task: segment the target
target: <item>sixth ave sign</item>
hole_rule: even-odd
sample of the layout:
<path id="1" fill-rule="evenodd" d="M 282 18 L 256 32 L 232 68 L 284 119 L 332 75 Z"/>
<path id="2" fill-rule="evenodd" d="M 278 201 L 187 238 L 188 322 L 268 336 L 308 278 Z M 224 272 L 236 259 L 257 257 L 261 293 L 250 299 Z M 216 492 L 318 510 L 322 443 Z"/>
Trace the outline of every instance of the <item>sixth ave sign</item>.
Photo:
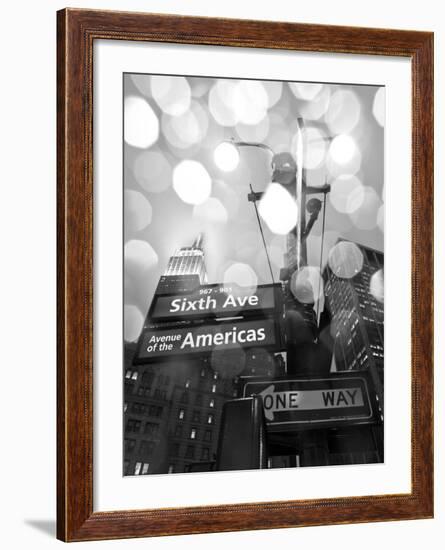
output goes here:
<path id="1" fill-rule="evenodd" d="M 312 427 L 326 427 L 326 425 L 367 423 L 373 420 L 373 413 L 368 392 L 367 383 L 364 377 L 349 377 L 332 375 L 332 377 L 294 380 L 272 380 L 246 383 L 244 393 L 246 397 L 256 394 L 262 397 L 264 411 L 266 422 L 269 428 L 286 429 L 306 429 Z"/>

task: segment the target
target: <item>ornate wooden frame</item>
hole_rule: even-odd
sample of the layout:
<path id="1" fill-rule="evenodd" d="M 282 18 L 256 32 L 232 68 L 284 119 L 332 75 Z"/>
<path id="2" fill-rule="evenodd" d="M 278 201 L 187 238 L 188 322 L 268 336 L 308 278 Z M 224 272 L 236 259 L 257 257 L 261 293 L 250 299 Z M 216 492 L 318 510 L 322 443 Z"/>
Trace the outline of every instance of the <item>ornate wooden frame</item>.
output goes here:
<path id="1" fill-rule="evenodd" d="M 359 28 L 116 12 L 64 9 L 57 16 L 58 122 L 58 249 L 58 434 L 57 537 L 65 541 L 86 540 L 277 528 L 300 526 L 424 518 L 433 516 L 433 163 L 433 34 L 426 32 Z M 93 230 L 92 98 L 93 42 L 98 39 L 165 42 L 229 46 L 408 57 L 412 63 L 412 416 L 412 492 L 405 494 L 196 507 L 108 512 L 93 512 L 93 475 L 92 464 L 93 442 Z"/>

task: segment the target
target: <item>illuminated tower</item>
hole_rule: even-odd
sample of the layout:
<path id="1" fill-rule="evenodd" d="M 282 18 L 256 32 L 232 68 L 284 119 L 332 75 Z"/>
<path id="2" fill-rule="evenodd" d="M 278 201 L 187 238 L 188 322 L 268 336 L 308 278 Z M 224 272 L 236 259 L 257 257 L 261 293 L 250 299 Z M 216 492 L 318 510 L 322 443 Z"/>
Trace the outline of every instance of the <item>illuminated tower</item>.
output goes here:
<path id="1" fill-rule="evenodd" d="M 199 286 L 207 282 L 207 276 L 204 258 L 204 252 L 202 247 L 203 241 L 203 235 L 199 234 L 191 247 L 182 247 L 176 250 L 174 254 L 171 256 L 164 274 L 160 279 L 156 292 L 156 294 L 166 294 L 191 291 L 195 289 Z"/>
<path id="2" fill-rule="evenodd" d="M 363 267 L 357 275 L 349 279 L 337 277 L 328 265 L 324 271 L 325 289 L 327 303 L 331 316 L 331 334 L 334 340 L 335 371 L 366 371 L 370 373 L 380 408 L 383 415 L 383 379 L 384 357 L 384 320 L 383 297 L 383 277 L 384 257 L 383 253 L 370 248 L 357 245 L 363 256 Z M 349 260 L 344 258 L 344 263 Z"/>

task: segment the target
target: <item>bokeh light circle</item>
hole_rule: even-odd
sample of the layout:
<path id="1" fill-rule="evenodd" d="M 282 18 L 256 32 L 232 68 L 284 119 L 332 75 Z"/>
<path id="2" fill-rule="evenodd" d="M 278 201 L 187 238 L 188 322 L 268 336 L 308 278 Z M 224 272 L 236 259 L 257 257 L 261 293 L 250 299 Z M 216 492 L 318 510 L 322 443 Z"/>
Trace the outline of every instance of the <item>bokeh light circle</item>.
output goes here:
<path id="1" fill-rule="evenodd" d="M 330 251 L 328 259 L 328 263 L 330 268 L 335 275 L 340 278 L 349 279 L 360 273 L 363 267 L 364 258 L 362 252 L 356 244 L 348 241 L 339 241 Z"/>
<path id="2" fill-rule="evenodd" d="M 290 285 L 291 292 L 300 303 L 310 304 L 316 302 L 323 296 L 324 288 L 322 277 L 318 268 L 311 266 L 304 266 L 292 274 Z"/>
<path id="3" fill-rule="evenodd" d="M 229 172 L 234 170 L 238 166 L 240 158 L 238 148 L 233 144 L 229 142 L 222 142 L 215 148 L 214 155 L 214 159 L 215 163 L 219 169 L 225 172 Z"/>
<path id="4" fill-rule="evenodd" d="M 200 162 L 192 160 L 183 160 L 174 168 L 173 175 L 173 187 L 178 196 L 187 204 L 197 205 L 206 201 L 210 195 L 212 186 L 211 179 L 206 169 Z"/>
<path id="5" fill-rule="evenodd" d="M 146 197 L 141 192 L 128 189 L 124 191 L 124 211 L 125 233 L 141 231 L 151 223 L 152 217 L 152 208 L 150 203 Z"/>
<path id="6" fill-rule="evenodd" d="M 191 100 L 191 90 L 186 78 L 178 76 L 166 76 L 156 75 L 151 77 L 151 87 L 152 95 L 154 99 L 163 112 L 173 116 L 177 116 L 183 114 L 189 108 Z"/>
<path id="7" fill-rule="evenodd" d="M 290 89 L 296 98 L 308 101 L 315 99 L 317 95 L 322 91 L 323 85 L 314 83 L 301 83 L 289 82 L 288 84 Z"/>
<path id="8" fill-rule="evenodd" d="M 283 235 L 288 233 L 296 225 L 298 218 L 298 207 L 295 200 L 285 188 L 281 184 L 275 183 L 270 183 L 260 201 L 258 207 L 259 214 L 273 233 Z"/>
<path id="9" fill-rule="evenodd" d="M 151 107 L 144 98 L 133 96 L 128 96 L 124 102 L 124 139 L 126 143 L 134 147 L 141 148 L 147 148 L 154 144 L 157 140 L 159 135 L 159 120 Z"/>
<path id="10" fill-rule="evenodd" d="M 355 175 L 343 175 L 334 180 L 331 185 L 331 191 L 328 196 L 333 207 L 339 212 L 349 214 L 354 212 L 362 206 L 365 196 L 365 190 L 360 180 Z"/>
<path id="11" fill-rule="evenodd" d="M 375 118 L 378 124 L 383 127 L 385 123 L 385 87 L 380 87 L 377 91 L 374 97 L 372 111 Z"/>
<path id="12" fill-rule="evenodd" d="M 235 82 L 227 80 L 218 80 L 209 92 L 208 103 L 209 111 L 217 123 L 223 126 L 235 126 L 239 120 L 238 116 L 234 108 L 234 98 L 236 86 Z"/>
<path id="13" fill-rule="evenodd" d="M 193 101 L 188 109 L 180 115 L 176 116 L 172 116 L 164 114 L 162 118 L 161 125 L 162 131 L 167 141 L 174 147 L 181 149 L 186 149 L 202 142 L 207 134 L 209 123 L 207 113 L 197 101 Z"/>
<path id="14" fill-rule="evenodd" d="M 242 80 L 236 85 L 233 96 L 233 102 L 234 108 L 238 121 L 249 125 L 257 124 L 265 117 L 268 106 L 268 95 L 262 83 L 258 81 Z"/>
<path id="15" fill-rule="evenodd" d="M 361 112 L 361 105 L 357 96 L 353 91 L 340 89 L 333 93 L 330 99 L 329 107 L 325 116 L 325 121 L 332 134 L 345 134 L 352 131 L 359 121 Z"/>
<path id="16" fill-rule="evenodd" d="M 133 342 L 137 340 L 140 334 L 143 327 L 144 322 L 144 318 L 141 312 L 136 306 L 132 305 L 124 305 L 124 337 L 125 341 L 129 342 Z"/>
<path id="17" fill-rule="evenodd" d="M 356 153 L 357 149 L 356 143 L 352 137 L 346 134 L 342 134 L 335 137 L 332 141 L 329 149 L 329 153 L 333 160 L 338 164 L 342 165 L 346 164 L 351 161 Z"/>
<path id="18" fill-rule="evenodd" d="M 382 204 L 382 202 L 379 196 L 376 192 L 373 187 L 365 186 L 364 189 L 364 195 L 363 200 L 359 208 L 357 208 L 354 212 L 350 213 L 350 218 L 356 228 L 363 230 L 371 230 L 377 227 L 377 220 L 379 209 Z"/>
<path id="19" fill-rule="evenodd" d="M 219 199 L 210 197 L 204 203 L 194 206 L 193 213 L 193 217 L 197 220 L 201 222 L 212 224 L 218 223 L 223 224 L 227 223 L 228 219 L 228 214 L 226 209 Z"/>
<path id="20" fill-rule="evenodd" d="M 172 168 L 169 162 L 163 153 L 156 151 L 147 151 L 140 154 L 136 159 L 133 166 L 133 173 L 137 182 L 145 191 L 155 193 L 161 193 L 170 187 L 172 182 Z"/>
<path id="21" fill-rule="evenodd" d="M 125 244 L 124 249 L 125 269 L 131 272 L 135 270 L 138 271 L 145 271 L 150 270 L 157 266 L 158 262 L 158 256 L 152 246 L 148 242 L 137 239 L 132 239 Z"/>
<path id="22" fill-rule="evenodd" d="M 215 348 L 212 352 L 210 358 L 210 365 L 214 372 L 222 379 L 232 379 L 241 374 L 245 367 L 246 361 L 246 354 L 243 348 L 238 344 L 232 344 L 234 349 L 227 349 L 222 352 Z"/>
<path id="23" fill-rule="evenodd" d="M 384 302 L 384 273 L 383 269 L 380 269 L 374 273 L 371 277 L 370 282 L 370 292 L 373 297 L 378 301 L 382 303 Z"/>
<path id="24" fill-rule="evenodd" d="M 250 265 L 242 262 L 232 263 L 224 272 L 223 279 L 224 287 L 229 287 L 232 289 L 232 293 L 236 295 L 240 294 L 243 295 L 252 295 L 256 290 L 258 282 L 258 278 L 256 273 Z"/>

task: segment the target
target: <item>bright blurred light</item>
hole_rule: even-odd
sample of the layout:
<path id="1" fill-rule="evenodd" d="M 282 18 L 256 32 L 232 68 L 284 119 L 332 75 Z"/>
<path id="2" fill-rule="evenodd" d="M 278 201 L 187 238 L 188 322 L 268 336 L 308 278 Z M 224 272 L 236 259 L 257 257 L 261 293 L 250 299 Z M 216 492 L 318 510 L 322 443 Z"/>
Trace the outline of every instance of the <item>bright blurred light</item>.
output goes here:
<path id="1" fill-rule="evenodd" d="M 150 105 L 141 97 L 130 96 L 125 98 L 124 107 L 124 136 L 125 142 L 134 147 L 141 148 L 147 148 L 154 144 L 157 140 L 159 135 L 159 122 L 157 117 Z"/>
<path id="2" fill-rule="evenodd" d="M 131 272 L 135 270 L 140 271 L 146 271 L 154 268 L 158 263 L 158 256 L 154 250 L 148 242 L 136 239 L 126 242 L 124 249 L 124 258 L 126 270 Z"/>
<path id="3" fill-rule="evenodd" d="M 385 87 L 380 87 L 377 91 L 374 97 L 373 104 L 373 109 L 372 107 L 373 114 L 378 124 L 383 127 L 385 123 Z"/>
<path id="4" fill-rule="evenodd" d="M 324 287 L 322 278 L 318 268 L 311 266 L 305 266 L 294 272 L 291 278 L 290 285 L 291 291 L 297 300 L 302 303 L 309 304 L 316 302 L 323 296 Z"/>
<path id="5" fill-rule="evenodd" d="M 250 125 L 239 122 L 236 126 L 236 131 L 239 137 L 242 141 L 253 142 L 264 142 L 268 135 L 270 127 L 269 116 L 265 115 L 259 123 L 254 125 Z"/>
<path id="6" fill-rule="evenodd" d="M 283 83 L 278 81 L 262 81 L 262 84 L 267 94 L 268 98 L 268 108 L 273 107 L 281 99 L 283 87 Z"/>
<path id="7" fill-rule="evenodd" d="M 378 301 L 382 303 L 384 302 L 384 274 L 383 269 L 380 269 L 374 273 L 371 277 L 370 282 L 370 292 L 374 298 Z"/>
<path id="8" fill-rule="evenodd" d="M 125 341 L 129 342 L 133 342 L 137 340 L 140 334 L 143 327 L 144 319 L 142 314 L 136 306 L 132 305 L 124 305 L 124 337 Z"/>
<path id="9" fill-rule="evenodd" d="M 355 175 L 343 175 L 334 180 L 331 185 L 331 191 L 328 196 L 333 207 L 339 212 L 349 214 L 354 212 L 361 207 L 365 197 L 365 190 L 360 180 Z"/>
<path id="10" fill-rule="evenodd" d="M 144 195 L 138 191 L 130 190 L 125 190 L 124 195 L 124 213 L 125 233 L 130 232 L 139 231 L 150 225 L 152 218 L 152 208 L 150 203 Z"/>
<path id="11" fill-rule="evenodd" d="M 346 164 L 353 159 L 354 155 L 356 154 L 357 148 L 356 144 L 354 140 L 350 135 L 342 134 L 335 137 L 331 143 L 329 150 L 329 154 L 336 163 L 342 165 Z"/>
<path id="12" fill-rule="evenodd" d="M 214 155 L 214 159 L 215 163 L 219 169 L 225 172 L 229 172 L 234 170 L 238 166 L 240 158 L 238 148 L 233 144 L 229 142 L 222 142 L 215 148 Z"/>
<path id="13" fill-rule="evenodd" d="M 212 184 L 211 179 L 207 171 L 200 162 L 192 160 L 183 160 L 174 168 L 173 175 L 173 187 L 177 194 L 185 203 L 195 205 L 201 204 L 209 198 L 211 191 Z"/>
<path id="14" fill-rule="evenodd" d="M 306 101 L 302 102 L 299 106 L 299 111 L 301 116 L 306 120 L 319 120 L 326 112 L 328 108 L 330 103 L 331 91 L 328 86 L 323 86 L 322 90 L 318 94 L 314 99 L 310 101 Z"/>
<path id="15" fill-rule="evenodd" d="M 238 116 L 234 108 L 234 99 L 236 86 L 236 82 L 229 80 L 218 80 L 209 92 L 208 104 L 210 112 L 217 123 L 223 126 L 235 126 L 239 120 Z"/>
<path id="16" fill-rule="evenodd" d="M 258 282 L 258 278 L 256 273 L 249 264 L 238 262 L 240 263 L 234 263 L 224 271 L 223 282 L 224 286 L 231 287 L 232 291 L 235 295 L 246 295 L 246 296 L 254 294 L 256 290 Z"/>
<path id="17" fill-rule="evenodd" d="M 289 82 L 288 84 L 292 92 L 297 99 L 301 99 L 307 101 L 312 100 L 319 94 L 323 87 L 322 84 L 301 83 Z"/>
<path id="18" fill-rule="evenodd" d="M 340 278 L 348 279 L 353 277 L 359 273 L 362 269 L 364 260 L 362 252 L 356 244 L 348 241 L 341 241 L 334 246 L 330 251 L 328 261 L 329 266 L 335 275 Z"/>
<path id="19" fill-rule="evenodd" d="M 298 217 L 298 207 L 294 199 L 286 189 L 281 185 L 277 183 L 271 183 L 267 188 L 259 203 L 258 210 L 260 215 L 273 233 L 282 235 L 286 234 L 295 227 Z"/>
<path id="20" fill-rule="evenodd" d="M 193 101 L 189 109 L 182 114 L 177 116 L 163 115 L 161 125 L 163 133 L 168 142 L 174 147 L 182 149 L 188 148 L 203 141 L 207 133 L 209 123 L 207 113 L 197 101 Z"/>
<path id="21" fill-rule="evenodd" d="M 364 197 L 362 203 L 359 208 L 349 215 L 354 225 L 358 228 L 364 230 L 371 230 L 377 227 L 377 218 L 379 209 L 382 204 L 383 203 L 373 187 L 366 186 L 364 189 Z"/>
<path id="22" fill-rule="evenodd" d="M 265 117 L 268 106 L 268 96 L 262 82 L 256 81 L 242 80 L 236 85 L 233 96 L 233 106 L 239 122 L 252 125 L 257 124 Z"/>
<path id="23" fill-rule="evenodd" d="M 193 217 L 198 220 L 202 222 L 210 223 L 211 224 L 216 223 L 225 224 L 228 220 L 228 214 L 226 209 L 218 198 L 208 198 L 204 203 L 194 206 L 193 213 Z"/>
<path id="24" fill-rule="evenodd" d="M 148 192 L 159 193 L 166 190 L 171 185 L 172 177 L 172 169 L 170 164 L 166 158 L 161 152 L 153 151 L 148 151 L 140 154 L 135 160 L 133 168 L 133 173 L 136 180 L 141 187 Z"/>
<path id="25" fill-rule="evenodd" d="M 189 108 L 191 100 L 191 92 L 190 87 L 187 81 L 184 77 L 174 76 L 161 76 L 157 75 L 151 77 L 151 87 L 152 95 L 154 99 L 163 112 L 173 116 L 177 116 L 183 114 Z"/>
<path id="26" fill-rule="evenodd" d="M 357 95 L 352 91 L 339 89 L 331 97 L 329 107 L 325 116 L 325 120 L 331 132 L 335 134 L 345 134 L 353 130 L 359 121 L 361 110 L 361 105 Z"/>
<path id="27" fill-rule="evenodd" d="M 303 139 L 305 143 L 305 155 L 303 164 L 305 168 L 312 170 L 320 166 L 323 162 L 325 158 L 327 146 L 327 143 L 325 139 L 325 134 L 317 128 L 313 127 L 306 127 L 303 132 Z M 296 134 L 292 142 L 292 146 L 291 150 L 296 150 L 297 146 L 298 134 Z"/>

